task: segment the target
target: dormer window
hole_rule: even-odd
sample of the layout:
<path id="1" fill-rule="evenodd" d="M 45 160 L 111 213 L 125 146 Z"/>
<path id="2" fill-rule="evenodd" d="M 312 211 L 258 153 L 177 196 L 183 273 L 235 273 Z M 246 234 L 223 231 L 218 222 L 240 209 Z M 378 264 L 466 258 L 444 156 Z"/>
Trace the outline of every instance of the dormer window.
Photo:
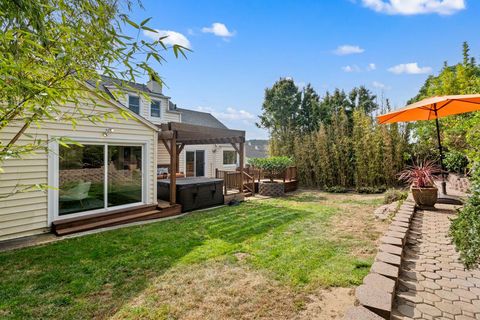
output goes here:
<path id="1" fill-rule="evenodd" d="M 130 95 L 128 97 L 128 108 L 133 112 L 137 114 L 141 113 L 140 112 L 140 100 L 138 96 L 134 96 Z"/>
<path id="2" fill-rule="evenodd" d="M 151 117 L 160 117 L 160 101 L 151 100 L 151 111 L 150 113 Z"/>

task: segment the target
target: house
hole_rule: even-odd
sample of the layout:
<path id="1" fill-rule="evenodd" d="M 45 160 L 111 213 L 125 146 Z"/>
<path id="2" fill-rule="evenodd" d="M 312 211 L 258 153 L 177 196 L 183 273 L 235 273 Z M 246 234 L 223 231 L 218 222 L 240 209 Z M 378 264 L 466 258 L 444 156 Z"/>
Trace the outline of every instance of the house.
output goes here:
<path id="1" fill-rule="evenodd" d="M 33 139 L 49 141 L 49 152 L 41 151 L 21 159 L 7 160 L 1 164 L 4 171 L 0 176 L 0 196 L 11 195 L 1 199 L 0 214 L 0 241 L 48 232 L 55 223 L 68 221 L 89 215 L 96 216 L 125 209 L 141 207 L 150 210 L 157 206 L 156 177 L 157 164 L 158 126 L 135 114 L 136 121 L 126 120 L 119 116 L 116 120 L 109 119 L 102 123 L 94 124 L 85 119 L 80 119 L 75 129 L 68 123 L 52 121 L 46 121 L 41 127 L 31 126 L 18 143 Z M 118 113 L 119 109 L 127 110 L 123 105 L 112 99 L 106 99 L 90 91 L 81 99 L 80 110 L 86 114 L 99 111 L 90 99 L 102 104 L 102 112 Z M 35 191 L 16 193 L 14 191 L 37 184 L 47 184 L 52 187 L 47 192 Z M 83 144 L 83 148 L 73 145 L 66 147 L 55 142 L 54 137 L 69 137 Z M 1 139 L 7 139 L 14 135 L 22 125 L 20 121 L 4 129 Z M 61 106 L 63 112 L 73 112 L 74 105 Z M 90 90 L 92 86 L 86 82 L 85 87 Z"/>
<path id="2" fill-rule="evenodd" d="M 87 89 L 78 107 L 82 114 L 98 113 L 99 109 L 92 101 L 102 105 L 101 112 L 117 114 L 119 110 L 129 111 L 135 119 L 126 120 L 121 117 L 94 124 L 86 119 L 80 119 L 74 129 L 68 122 L 47 121 L 39 128 L 32 125 L 18 143 L 33 139 L 49 141 L 48 151 L 40 152 L 19 160 L 14 159 L 3 161 L 2 166 L 5 172 L 0 174 L 0 241 L 19 238 L 53 231 L 59 235 L 106 226 L 141 220 L 163 217 L 180 213 L 181 208 L 175 203 L 175 188 L 171 188 L 170 204 L 161 208 L 157 198 L 157 178 L 159 170 L 175 168 L 189 176 L 213 177 L 216 169 L 235 170 L 238 162 L 242 165 L 243 161 L 237 157 L 235 150 L 239 151 L 245 140 L 245 131 L 229 130 L 210 114 L 177 108 L 171 102 L 169 97 L 163 95 L 159 85 L 151 81 L 145 85 L 134 83 L 127 84 L 146 95 L 138 95 L 137 91 L 126 88 L 119 90 L 112 79 L 106 78 L 99 86 L 109 95 L 98 95 L 93 90 L 92 83 L 81 84 Z M 15 134 L 23 123 L 19 121 L 2 130 L 1 139 L 7 140 Z M 19 192 L 15 191 L 39 184 L 50 185 L 48 192 L 39 191 Z M 83 145 L 64 146 L 56 142 L 55 137 L 69 137 Z M 63 111 L 72 113 L 76 110 L 73 105 L 60 106 Z M 175 186 L 175 175 L 170 175 L 170 181 Z M 172 163 L 172 159 L 176 159 L 178 163 Z"/>
<path id="3" fill-rule="evenodd" d="M 102 86 L 120 103 L 138 115 L 157 125 L 169 122 L 185 123 L 198 126 L 223 129 L 229 129 L 210 113 L 191 110 L 183 108 L 179 108 L 172 102 L 170 97 L 164 95 L 162 91 L 162 86 L 154 81 L 148 81 L 146 85 L 137 83 L 127 82 L 105 77 Z M 239 163 L 238 155 L 232 145 L 228 144 L 210 144 L 206 145 L 187 145 L 184 150 L 180 153 L 179 158 L 178 171 L 182 172 L 188 177 L 214 177 L 216 169 L 221 170 L 235 170 Z M 157 159 L 159 168 L 169 168 L 169 160 L 168 153 L 163 144 L 159 142 Z M 138 91 L 142 92 L 144 96 L 138 95 Z M 122 86 L 120 91 L 118 85 Z"/>

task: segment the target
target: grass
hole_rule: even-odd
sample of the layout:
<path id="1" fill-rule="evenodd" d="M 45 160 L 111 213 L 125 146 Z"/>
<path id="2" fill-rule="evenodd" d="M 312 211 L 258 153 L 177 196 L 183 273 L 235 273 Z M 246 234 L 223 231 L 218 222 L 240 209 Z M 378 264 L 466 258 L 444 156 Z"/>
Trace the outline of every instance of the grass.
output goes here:
<path id="1" fill-rule="evenodd" d="M 382 201 L 382 196 L 341 195 L 316 192 L 300 192 L 293 196 L 280 199 L 250 201 L 234 207 L 226 207 L 195 213 L 183 218 L 145 225 L 120 229 L 67 240 L 47 245 L 8 252 L 0 253 L 0 318 L 57 318 L 72 319 L 109 317 L 147 290 L 159 277 L 188 267 L 191 272 L 211 263 L 236 267 L 241 266 L 259 272 L 278 284 L 297 292 L 310 292 L 318 288 L 337 287 L 347 287 L 359 284 L 368 272 L 375 250 L 375 241 L 380 235 L 382 226 L 373 221 L 373 208 Z M 169 306 L 162 303 L 155 311 L 155 318 L 168 318 Z M 141 306 L 129 309 L 132 313 L 128 317 L 136 318 L 135 312 L 146 312 Z M 173 287 L 181 273 L 170 279 Z M 228 285 L 220 282 L 220 287 Z"/>

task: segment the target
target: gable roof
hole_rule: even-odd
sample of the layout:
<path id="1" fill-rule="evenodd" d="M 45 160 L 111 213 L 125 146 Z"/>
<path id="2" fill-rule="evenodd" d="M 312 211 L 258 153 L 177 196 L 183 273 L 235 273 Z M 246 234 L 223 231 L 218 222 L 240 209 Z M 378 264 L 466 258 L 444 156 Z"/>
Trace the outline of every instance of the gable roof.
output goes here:
<path id="1" fill-rule="evenodd" d="M 197 111 L 186 109 L 181 108 L 173 109 L 181 113 L 181 122 L 189 124 L 202 126 L 215 128 L 228 129 L 224 124 L 210 113 Z"/>
<path id="2" fill-rule="evenodd" d="M 167 110 L 169 112 L 176 112 L 181 113 L 181 122 L 189 124 L 214 128 L 229 129 L 224 124 L 210 113 L 181 108 L 177 108 L 177 105 L 168 100 L 169 104 Z M 125 87 L 126 86 L 139 91 L 149 94 L 163 97 L 169 99 L 169 97 L 157 92 L 152 91 L 144 84 L 109 77 L 102 75 L 102 80 L 99 84 L 100 89 L 101 89 L 110 95 L 112 99 L 118 104 L 126 108 L 124 105 L 118 102 L 108 87 L 117 86 Z M 95 87 L 96 83 L 93 81 L 87 81 L 88 86 Z M 140 118 L 144 119 L 143 117 L 139 116 Z"/>
<path id="3" fill-rule="evenodd" d="M 146 84 L 143 84 L 125 80 L 112 78 L 107 76 L 101 75 L 102 80 L 100 84 L 101 88 L 108 92 L 108 91 L 107 87 L 112 86 L 118 86 L 123 87 L 128 90 L 130 88 L 139 91 L 154 95 L 163 97 L 167 98 L 169 98 L 161 93 L 151 91 Z M 96 84 L 92 81 L 88 83 L 92 85 L 93 87 Z"/>
<path id="4" fill-rule="evenodd" d="M 130 110 L 122 104 L 112 97 L 111 99 L 107 99 L 103 96 L 94 90 L 96 89 L 95 84 L 87 81 L 82 83 L 84 84 L 83 85 L 91 91 L 94 95 L 103 100 L 122 110 L 127 111 L 136 119 L 140 122 L 155 130 L 156 131 L 158 131 L 158 127 L 154 124 L 143 117 L 133 112 L 130 112 Z M 111 96 L 111 93 L 107 90 L 106 92 Z"/>

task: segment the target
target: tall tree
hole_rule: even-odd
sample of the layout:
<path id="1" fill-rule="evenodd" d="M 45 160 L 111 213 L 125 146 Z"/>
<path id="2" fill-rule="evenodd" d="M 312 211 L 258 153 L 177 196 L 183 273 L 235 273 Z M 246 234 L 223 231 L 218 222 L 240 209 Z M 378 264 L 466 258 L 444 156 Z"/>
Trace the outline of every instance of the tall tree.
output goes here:
<path id="1" fill-rule="evenodd" d="M 480 93 L 480 67 L 470 55 L 470 49 L 467 43 L 463 43 L 463 61 L 455 65 L 451 66 L 446 63 L 438 75 L 430 76 L 426 81 L 416 96 L 408 102 L 411 103 L 426 98 L 434 96 L 462 94 L 475 94 Z M 442 140 L 447 150 L 451 150 L 463 152 L 469 154 L 471 158 L 480 158 L 480 136 L 479 132 L 480 122 L 480 115 L 477 113 L 469 113 L 442 118 L 441 122 L 442 130 Z M 421 158 L 438 156 L 435 146 L 436 142 L 436 132 L 434 122 L 423 121 L 412 125 L 415 140 L 418 142 L 414 147 L 415 155 Z"/>
<path id="2" fill-rule="evenodd" d="M 260 121 L 256 126 L 268 129 L 273 140 L 278 140 L 282 144 L 274 144 L 278 147 L 272 151 L 277 154 L 288 155 L 293 154 L 293 139 L 294 133 L 297 129 L 297 123 L 299 115 L 302 95 L 292 79 L 288 78 L 282 78 L 275 83 L 272 87 L 265 90 L 265 98 L 262 107 L 262 115 L 259 116 Z"/>
<path id="3" fill-rule="evenodd" d="M 320 99 L 318 95 L 309 83 L 304 89 L 303 87 L 302 98 L 298 118 L 298 124 L 300 128 L 301 133 L 310 133 L 317 130 L 319 126 L 319 113 Z"/>

